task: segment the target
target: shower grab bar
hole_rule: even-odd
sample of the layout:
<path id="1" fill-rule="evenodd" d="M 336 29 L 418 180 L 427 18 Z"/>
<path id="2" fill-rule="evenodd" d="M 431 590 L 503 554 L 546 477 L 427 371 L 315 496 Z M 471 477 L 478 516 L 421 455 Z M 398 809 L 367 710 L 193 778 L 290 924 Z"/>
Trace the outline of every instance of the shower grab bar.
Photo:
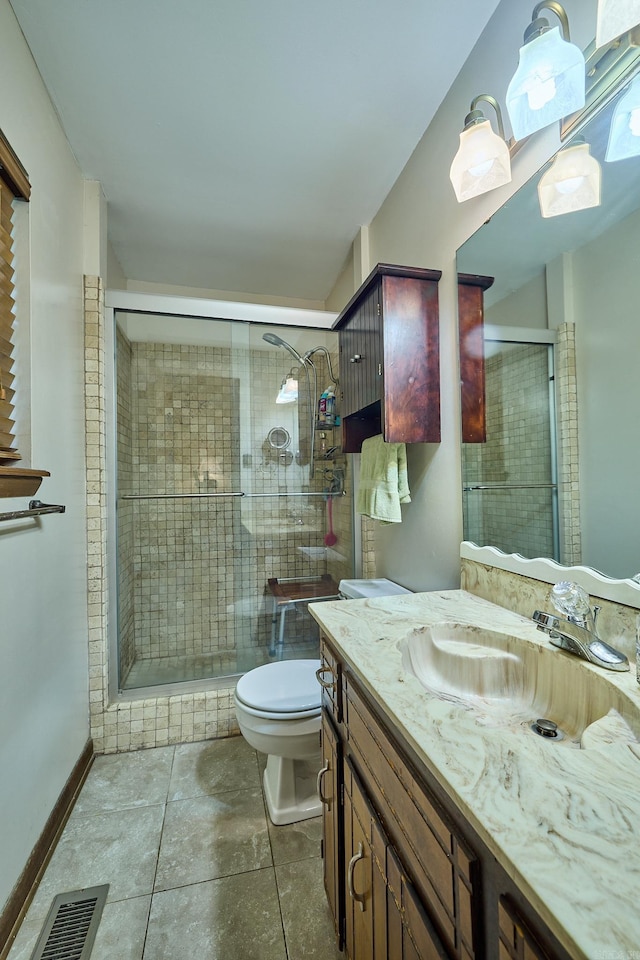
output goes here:
<path id="1" fill-rule="evenodd" d="M 59 505 L 45 504 L 38 500 L 30 500 L 28 509 L 5 512 L 0 514 L 0 522 L 5 521 L 23 518 L 30 518 L 45 514 L 64 513 L 67 508 L 63 505 Z"/>
<path id="2" fill-rule="evenodd" d="M 243 497 L 248 498 L 279 497 L 330 497 L 346 496 L 346 491 L 327 493 L 318 492 L 264 493 L 254 493 L 248 494 L 243 492 L 231 493 L 178 494 L 120 495 L 119 500 L 175 499 L 186 498 L 194 499 L 199 498 Z"/>
<path id="3" fill-rule="evenodd" d="M 464 486 L 462 492 L 482 491 L 486 490 L 497 491 L 515 489 L 556 489 L 558 484 L 550 483 L 532 483 L 530 484 L 483 484 Z"/>

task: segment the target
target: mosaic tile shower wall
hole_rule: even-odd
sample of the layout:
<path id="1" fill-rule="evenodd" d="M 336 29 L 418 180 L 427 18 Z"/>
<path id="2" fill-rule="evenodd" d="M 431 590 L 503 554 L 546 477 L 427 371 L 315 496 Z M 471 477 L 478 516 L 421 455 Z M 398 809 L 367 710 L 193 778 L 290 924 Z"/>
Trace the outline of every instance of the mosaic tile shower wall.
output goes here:
<path id="1" fill-rule="evenodd" d="M 464 492 L 465 538 L 482 545 L 491 544 L 508 553 L 517 552 L 530 557 L 554 555 L 552 497 L 549 489 L 521 489 L 516 484 L 549 484 L 551 480 L 551 425 L 549 399 L 548 347 L 535 344 L 511 345 L 486 359 L 487 443 L 463 445 L 463 475 L 465 487 L 477 484 L 491 484 L 502 489 Z"/>

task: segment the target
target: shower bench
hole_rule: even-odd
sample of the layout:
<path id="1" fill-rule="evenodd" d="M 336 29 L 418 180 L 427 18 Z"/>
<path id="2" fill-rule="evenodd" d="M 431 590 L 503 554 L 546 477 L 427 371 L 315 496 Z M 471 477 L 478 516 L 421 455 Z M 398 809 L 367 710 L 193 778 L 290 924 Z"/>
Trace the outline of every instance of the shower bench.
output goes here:
<path id="1" fill-rule="evenodd" d="M 340 598 L 338 585 L 328 573 L 320 576 L 297 578 L 269 578 L 267 584 L 273 599 L 273 609 L 269 655 L 273 656 L 276 652 L 276 634 L 279 615 L 279 626 L 277 644 L 278 653 L 282 654 L 284 642 L 285 616 L 289 608 L 294 608 L 298 604 L 313 601 L 335 600 Z"/>

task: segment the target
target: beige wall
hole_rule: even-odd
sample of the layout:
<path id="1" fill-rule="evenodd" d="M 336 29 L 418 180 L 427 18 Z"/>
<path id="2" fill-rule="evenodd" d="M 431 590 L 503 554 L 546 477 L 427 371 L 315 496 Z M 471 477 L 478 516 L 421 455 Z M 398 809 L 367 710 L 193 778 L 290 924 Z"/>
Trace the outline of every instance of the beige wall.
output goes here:
<path id="1" fill-rule="evenodd" d="M 462 513 L 460 489 L 459 380 L 456 334 L 456 250 L 558 148 L 559 140 L 556 126 L 536 134 L 513 159 L 513 184 L 458 205 L 447 174 L 457 148 L 459 135 L 472 98 L 481 93 L 492 93 L 503 105 L 508 82 L 515 69 L 523 33 L 531 17 L 532 6 L 529 0 L 503 0 L 484 32 L 444 102 L 369 228 L 370 264 L 392 262 L 443 270 L 440 295 L 442 443 L 411 446 L 408 455 L 412 503 L 404 509 L 404 523 L 377 530 L 377 572 L 415 590 L 456 586 L 459 582 L 459 544 L 462 537 Z M 594 36 L 596 0 L 566 0 L 573 41 L 583 49 Z M 341 308 L 332 295 L 329 299 L 333 309 Z M 429 67 L 425 64 L 425 83 Z"/>
<path id="2" fill-rule="evenodd" d="M 88 737 L 87 596 L 86 572 L 82 301 L 84 192 L 82 178 L 7 0 L 0 0 L 0 86 L 11 95 L 3 98 L 0 125 L 29 173 L 33 193 L 28 212 L 29 242 L 21 247 L 18 270 L 30 269 L 31 356 L 20 355 L 19 376 L 31 373 L 31 464 L 52 471 L 37 494 L 46 502 L 66 504 L 67 513 L 0 525 L 0 771 L 0 908 L 5 903 Z M 26 507 L 23 498 L 0 500 L 0 511 Z M 21 288 L 19 323 L 23 332 L 29 321 Z"/>

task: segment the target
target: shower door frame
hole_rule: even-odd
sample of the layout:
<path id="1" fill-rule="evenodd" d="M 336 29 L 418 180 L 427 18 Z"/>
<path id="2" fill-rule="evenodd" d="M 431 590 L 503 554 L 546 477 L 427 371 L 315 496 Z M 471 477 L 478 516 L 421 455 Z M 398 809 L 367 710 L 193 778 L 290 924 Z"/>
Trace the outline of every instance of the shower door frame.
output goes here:
<path id="1" fill-rule="evenodd" d="M 178 696 L 182 693 L 233 687 L 235 678 L 224 677 L 184 681 L 143 688 L 119 689 L 118 650 L 119 646 L 118 627 L 117 506 L 117 444 L 116 340 L 115 335 L 116 312 L 128 312 L 216 320 L 238 321 L 263 325 L 301 327 L 331 331 L 338 313 L 297 307 L 141 293 L 117 290 L 107 290 L 105 296 L 105 321 L 104 340 L 105 344 L 106 424 L 105 430 L 107 475 L 106 492 L 106 528 L 107 532 L 106 565 L 107 575 L 108 697 L 110 703 L 168 696 Z"/>
<path id="2" fill-rule="evenodd" d="M 548 366 L 549 382 L 550 477 L 550 483 L 541 485 L 551 490 L 551 520 L 552 526 L 553 560 L 560 562 L 560 534 L 558 448 L 557 407 L 555 385 L 555 349 L 557 342 L 556 330 L 546 329 L 504 326 L 485 324 L 483 331 L 484 343 L 497 343 L 546 346 L 549 360 Z M 462 480 L 462 493 L 463 501 L 466 494 L 479 486 L 473 480 L 468 486 L 463 475 Z M 528 484 L 515 484 L 516 487 L 526 488 Z M 463 531 L 465 539 L 469 540 L 468 531 Z M 506 489 L 507 487 L 496 485 L 496 489 Z M 533 483 L 532 488 L 542 486 Z M 481 547 L 486 544 L 477 544 Z"/>

